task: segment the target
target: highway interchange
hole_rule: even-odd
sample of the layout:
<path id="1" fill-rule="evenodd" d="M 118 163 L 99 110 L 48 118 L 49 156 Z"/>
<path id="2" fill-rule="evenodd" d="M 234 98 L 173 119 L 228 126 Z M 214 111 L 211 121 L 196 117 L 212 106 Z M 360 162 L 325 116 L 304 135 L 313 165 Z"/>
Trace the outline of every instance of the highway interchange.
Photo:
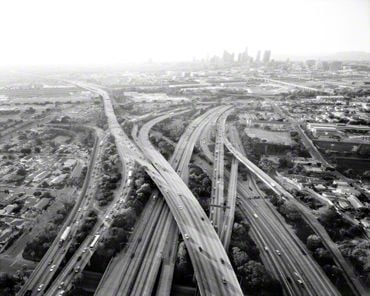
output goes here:
<path id="1" fill-rule="evenodd" d="M 240 209 L 243 217 L 251 226 L 250 234 L 261 252 L 261 259 L 266 267 L 282 284 L 286 295 L 340 295 L 335 287 L 283 219 L 269 203 L 257 184 L 257 178 L 276 193 L 279 197 L 294 202 L 319 235 L 326 237 L 338 263 L 343 259 L 322 229 L 315 224 L 307 210 L 276 181 L 247 159 L 235 127 L 226 125 L 227 118 L 233 111 L 232 105 L 214 107 L 200 115 L 198 111 L 176 145 L 174 153 L 168 162 L 150 142 L 149 135 L 155 125 L 169 118 L 190 113 L 191 109 L 181 108 L 144 118 L 148 121 L 139 128 L 135 124 L 131 140 L 125 133 L 117 120 L 109 93 L 98 86 L 79 82 L 73 83 L 101 96 L 110 132 L 113 136 L 122 165 L 122 181 L 113 201 L 102 213 L 93 229 L 77 250 L 55 277 L 55 272 L 59 269 L 72 242 L 72 238 L 60 244 L 61 236 L 67 227 L 71 228 L 71 238 L 76 234 L 79 222 L 93 202 L 91 198 L 95 193 L 102 147 L 99 143 L 106 141 L 107 135 L 97 133 L 88 171 L 84 184 L 78 199 L 57 237 L 18 295 L 62 295 L 71 288 L 76 277 L 89 262 L 96 248 L 90 244 L 96 237 L 96 244 L 108 229 L 113 217 L 130 192 L 131 172 L 138 166 L 142 166 L 158 188 L 152 195 L 134 229 L 128 245 L 109 265 L 94 295 L 170 295 L 180 233 L 188 251 L 193 268 L 198 290 L 201 295 L 243 295 L 240 285 L 227 254 L 234 222 L 235 208 Z M 212 180 L 210 214 L 208 218 L 187 185 L 189 176 L 189 165 L 196 143 L 199 143 L 206 160 L 196 157 L 195 163 L 201 165 Z M 356 295 L 365 295 L 352 276 L 348 274 L 347 279 Z M 239 180 L 238 169 L 243 164 L 249 171 L 247 180 Z M 225 146 L 231 155 L 230 171 L 226 169 L 224 162 Z M 212 129 L 216 131 L 214 151 L 210 151 Z"/>

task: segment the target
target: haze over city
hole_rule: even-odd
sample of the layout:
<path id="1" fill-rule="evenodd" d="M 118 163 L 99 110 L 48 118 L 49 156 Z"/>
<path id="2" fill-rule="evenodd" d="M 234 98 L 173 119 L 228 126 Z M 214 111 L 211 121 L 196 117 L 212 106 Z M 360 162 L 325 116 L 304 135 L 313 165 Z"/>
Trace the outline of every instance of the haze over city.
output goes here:
<path id="1" fill-rule="evenodd" d="M 233 52 L 241 52 L 247 45 L 254 56 L 258 50 L 272 50 L 272 58 L 282 56 L 303 56 L 307 58 L 321 54 L 329 54 L 346 51 L 361 51 L 370 52 L 370 5 L 368 0 L 289 0 L 275 1 L 271 0 L 253 1 L 237 0 L 173 1 L 168 0 L 150 1 L 77 1 L 17 0 L 0 2 L 0 18 L 1 48 L 0 65 L 87 65 L 114 64 L 152 61 L 190 61 L 195 57 L 199 59 L 221 53 L 225 50 Z"/>

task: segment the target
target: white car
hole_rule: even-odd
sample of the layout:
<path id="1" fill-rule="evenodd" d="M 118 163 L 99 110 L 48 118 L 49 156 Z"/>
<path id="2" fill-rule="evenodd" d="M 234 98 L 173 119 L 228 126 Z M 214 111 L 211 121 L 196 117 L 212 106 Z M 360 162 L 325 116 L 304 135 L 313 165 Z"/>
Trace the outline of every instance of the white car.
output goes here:
<path id="1" fill-rule="evenodd" d="M 40 285 L 37 290 L 38 292 L 41 291 L 44 286 L 44 284 L 40 284 Z"/>

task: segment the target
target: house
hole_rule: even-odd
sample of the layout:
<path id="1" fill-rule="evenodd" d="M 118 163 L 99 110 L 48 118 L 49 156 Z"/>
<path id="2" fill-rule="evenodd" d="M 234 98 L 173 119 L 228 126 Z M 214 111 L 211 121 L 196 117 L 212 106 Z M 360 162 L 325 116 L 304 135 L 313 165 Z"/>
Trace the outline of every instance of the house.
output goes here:
<path id="1" fill-rule="evenodd" d="M 0 209 L 0 214 L 4 215 L 8 215 L 12 213 L 14 209 L 18 207 L 19 206 L 15 204 L 11 204 L 9 205 L 8 205 L 4 208 L 1 210 Z"/>
<path id="2" fill-rule="evenodd" d="M 49 204 L 50 203 L 50 199 L 48 198 L 43 198 L 33 206 L 33 209 L 40 212 L 44 210 Z"/>

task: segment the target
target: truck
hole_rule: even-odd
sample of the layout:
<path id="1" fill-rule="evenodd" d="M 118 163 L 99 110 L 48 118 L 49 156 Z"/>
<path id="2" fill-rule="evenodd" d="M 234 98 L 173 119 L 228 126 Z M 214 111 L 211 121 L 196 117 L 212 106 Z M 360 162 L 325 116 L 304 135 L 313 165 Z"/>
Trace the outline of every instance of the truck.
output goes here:
<path id="1" fill-rule="evenodd" d="M 70 233 L 71 229 L 71 227 L 70 226 L 66 227 L 66 228 L 62 234 L 59 242 L 59 245 L 62 245 L 67 239 Z"/>
<path id="2" fill-rule="evenodd" d="M 91 243 L 89 247 L 91 248 L 89 249 L 93 249 L 94 248 L 96 244 L 99 239 L 100 235 L 95 235 L 94 238 Z"/>

